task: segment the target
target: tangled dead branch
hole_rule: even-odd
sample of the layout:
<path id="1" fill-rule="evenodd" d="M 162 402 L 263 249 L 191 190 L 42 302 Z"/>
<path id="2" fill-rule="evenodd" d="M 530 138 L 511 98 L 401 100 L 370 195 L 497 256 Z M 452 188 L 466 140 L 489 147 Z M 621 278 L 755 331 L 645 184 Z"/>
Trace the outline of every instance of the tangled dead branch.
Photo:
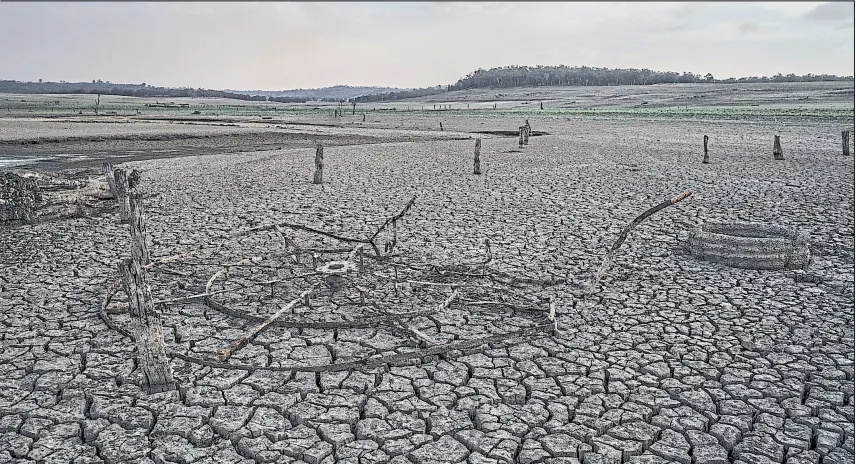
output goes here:
<path id="1" fill-rule="evenodd" d="M 385 249 L 386 254 L 391 253 L 395 245 L 397 237 L 397 223 L 405 215 L 415 202 L 416 196 L 414 195 L 406 204 L 399 213 L 386 219 L 382 225 L 376 229 L 374 233 L 368 238 L 364 238 L 348 237 L 320 229 L 301 224 L 297 224 L 285 221 L 274 224 L 263 225 L 244 230 L 233 234 L 224 239 L 216 249 L 212 252 L 211 256 L 216 255 L 223 246 L 230 240 L 263 231 L 274 230 L 278 232 L 282 235 L 282 228 L 284 227 L 296 230 L 300 230 L 327 237 L 346 243 L 358 243 L 371 245 L 375 252 L 377 258 L 381 259 L 384 257 L 377 245 L 376 240 L 379 234 L 385 230 L 389 225 L 393 225 L 393 237 L 391 241 L 386 244 Z"/>
<path id="2" fill-rule="evenodd" d="M 395 365 L 439 355 L 451 356 L 455 352 L 462 354 L 488 349 L 491 345 L 523 338 L 529 339 L 554 334 L 554 322 L 540 324 L 506 333 L 496 334 L 444 344 L 439 344 L 412 351 L 381 356 L 370 356 L 352 361 L 312 366 L 260 366 L 207 360 L 197 356 L 191 356 L 172 349 L 167 349 L 167 355 L 172 358 L 207 367 L 251 371 L 310 372 L 335 372 L 359 369 L 369 369 L 385 365 Z M 131 333 L 113 320 L 106 312 L 112 298 L 118 290 L 118 286 L 108 290 L 100 308 L 99 315 L 110 328 L 125 337 L 132 338 Z M 417 311 L 407 314 L 402 314 L 389 319 L 404 318 L 434 312 L 434 308 L 430 310 Z M 334 325 L 307 324 L 306 328 L 341 328 Z M 280 325 L 274 322 L 269 325 Z"/>
<path id="3" fill-rule="evenodd" d="M 525 282 L 545 286 L 564 282 L 522 278 L 488 268 L 494 259 L 489 240 L 484 240 L 486 256 L 471 263 L 415 265 L 401 262 L 402 255 L 393 254 L 397 239 L 397 224 L 416 203 L 414 195 L 396 215 L 387 218 L 368 238 L 354 238 L 303 225 L 285 222 L 255 227 L 229 235 L 209 256 L 213 256 L 231 239 L 271 230 L 278 238 L 273 247 L 280 252 L 217 263 L 190 257 L 212 248 L 202 246 L 185 253 L 156 258 L 146 267 L 163 274 L 192 278 L 196 272 L 187 272 L 180 266 L 217 266 L 204 283 L 204 292 L 189 295 L 172 297 L 155 301 L 159 307 L 201 300 L 207 307 L 227 316 L 255 324 L 251 329 L 218 351 L 208 355 L 178 352 L 178 346 L 166 351 L 170 357 L 206 366 L 248 370 L 263 369 L 287 371 L 335 371 L 409 361 L 462 350 L 480 349 L 491 344 L 534 335 L 556 333 L 555 306 L 546 324 L 541 324 L 547 317 L 547 309 L 519 304 Z M 404 337 L 423 349 L 382 356 L 374 355 L 352 361 L 320 366 L 252 366 L 233 362 L 237 353 L 267 329 L 274 327 L 290 329 L 331 329 L 376 328 L 381 327 L 408 334 Z M 499 309 L 513 315 L 524 315 L 526 329 L 463 340 L 457 332 L 445 333 L 437 325 L 437 330 L 445 339 L 419 329 L 414 322 L 425 316 L 439 324 L 434 318 L 448 313 L 454 302 L 475 311 L 490 314 Z M 270 285 L 272 294 L 264 296 L 265 305 L 275 300 L 274 284 L 283 284 L 299 295 L 267 316 L 252 313 L 228 303 L 244 290 L 254 287 Z M 403 293 L 415 292 L 419 285 L 450 287 L 450 294 L 428 307 L 399 312 L 397 303 L 386 303 L 382 300 L 384 291 L 394 291 L 397 297 L 402 282 L 409 286 Z M 317 314 L 295 317 L 310 310 L 310 295 L 324 282 L 330 287 L 328 295 L 339 300 L 332 305 L 348 307 L 339 320 L 331 319 L 326 312 L 320 321 Z M 289 227 L 358 246 L 352 249 L 299 247 L 285 232 Z M 109 286 L 102 301 L 100 315 L 111 328 L 123 334 L 129 334 L 107 309 L 119 288 L 115 283 Z M 312 267 L 305 272 L 295 272 L 295 267 L 308 267 L 311 263 L 300 263 L 300 254 L 312 254 Z M 274 270 L 277 275 L 263 281 L 253 277 L 266 269 Z M 374 260 L 367 264 L 364 259 L 364 248 L 369 244 L 375 251 Z M 384 245 L 384 254 L 379 253 L 379 237 L 387 230 L 391 235 Z M 359 302 L 353 292 L 339 292 L 342 287 L 359 290 Z M 257 242 L 247 245 L 239 239 L 240 244 L 258 252 Z M 387 267 L 389 275 L 377 272 L 378 265 Z M 304 278 L 310 289 L 298 292 Z M 227 285 L 226 280 L 237 276 L 238 283 Z M 251 311 L 261 310 L 263 306 L 253 302 Z M 285 268 L 292 274 L 284 277 L 278 273 Z M 490 293 L 500 291 L 499 299 L 491 298 Z M 219 302 L 216 296 L 225 294 L 230 295 Z M 354 307 L 359 308 L 360 317 L 354 317 Z M 294 260 L 282 261 L 287 256 L 296 256 Z M 339 283 L 338 289 L 332 286 L 331 279 Z M 162 269 L 163 263 L 170 263 L 170 269 Z M 251 301 L 260 301 L 257 292 Z M 333 259 L 321 261 L 322 255 Z M 399 271 L 403 271 L 403 279 L 399 280 Z M 124 304 L 113 303 L 112 309 Z M 373 277 L 384 278 L 377 282 Z"/>

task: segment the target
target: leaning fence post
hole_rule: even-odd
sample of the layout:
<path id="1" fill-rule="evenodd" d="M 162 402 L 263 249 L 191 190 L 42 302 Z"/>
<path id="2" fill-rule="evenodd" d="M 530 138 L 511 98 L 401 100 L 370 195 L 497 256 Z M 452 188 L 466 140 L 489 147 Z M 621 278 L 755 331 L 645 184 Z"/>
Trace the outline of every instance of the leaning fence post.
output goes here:
<path id="1" fill-rule="evenodd" d="M 783 160 L 784 158 L 782 150 L 780 143 L 780 136 L 778 135 L 774 135 L 774 149 L 773 147 L 774 153 L 774 159 L 777 160 Z"/>
<path id="2" fill-rule="evenodd" d="M 128 177 L 126 173 L 123 169 L 115 169 L 113 172 L 116 191 L 116 198 L 119 204 L 120 218 L 120 222 L 128 222 L 130 217 L 130 207 L 128 193 L 129 195 Z"/>
<path id="3" fill-rule="evenodd" d="M 704 142 L 704 155 L 702 163 L 705 164 L 709 164 L 708 143 L 708 135 L 704 135 L 703 144 Z"/>
<path id="4" fill-rule="evenodd" d="M 321 184 L 323 175 L 323 147 L 321 143 L 318 143 L 316 148 L 315 163 L 315 170 L 313 180 L 313 184 Z"/>
<path id="5" fill-rule="evenodd" d="M 474 161 L 474 174 L 479 175 L 481 174 L 480 167 L 480 156 L 481 142 L 481 138 L 477 138 L 475 142 Z"/>
<path id="6" fill-rule="evenodd" d="M 146 242 L 146 231 L 143 217 L 142 196 L 135 191 L 128 194 L 130 209 L 130 238 L 131 259 L 120 260 L 119 270 L 128 299 L 132 331 L 136 343 L 139 364 L 147 385 L 152 393 L 174 389 L 175 383 L 172 368 L 167 357 L 160 314 L 154 307 L 154 303 L 145 267 L 149 262 L 149 254 Z"/>
<path id="7" fill-rule="evenodd" d="M 849 145 L 850 137 L 850 130 L 846 130 L 841 132 L 842 140 L 842 145 L 843 155 L 845 156 L 849 156 L 850 154 L 850 149 Z"/>

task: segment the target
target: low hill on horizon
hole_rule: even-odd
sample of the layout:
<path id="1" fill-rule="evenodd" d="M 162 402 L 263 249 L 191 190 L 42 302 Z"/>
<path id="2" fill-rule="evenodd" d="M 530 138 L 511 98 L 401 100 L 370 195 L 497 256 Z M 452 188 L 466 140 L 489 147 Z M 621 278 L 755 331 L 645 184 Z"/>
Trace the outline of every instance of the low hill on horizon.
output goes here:
<path id="1" fill-rule="evenodd" d="M 0 80 L 0 93 L 39 94 L 97 94 L 142 97 L 209 97 L 230 98 L 242 100 L 299 103 L 310 101 L 354 101 L 358 103 L 393 101 L 436 95 L 451 91 L 475 89 L 500 89 L 534 87 L 575 87 L 670 84 L 675 83 L 766 83 L 791 82 L 852 81 L 854 76 L 839 76 L 824 74 L 807 74 L 800 76 L 795 74 L 718 79 L 710 73 L 703 75 L 688 72 L 654 71 L 647 69 L 604 68 L 583 66 L 522 66 L 514 65 L 485 70 L 481 68 L 466 75 L 453 84 L 430 87 L 405 89 L 376 86 L 356 86 L 342 85 L 313 89 L 271 90 L 217 90 L 185 87 L 175 88 L 150 86 L 145 83 L 137 84 L 119 84 L 97 80 L 90 82 L 24 82 L 12 80 Z"/>
<path id="2" fill-rule="evenodd" d="M 309 100 L 328 100 L 332 99 L 341 100 L 346 100 L 357 97 L 382 93 L 398 92 L 406 89 L 386 87 L 337 85 L 328 87 L 307 89 L 275 90 L 241 90 L 227 89 L 224 91 L 233 93 L 251 95 L 259 95 L 271 97 L 302 98 Z"/>

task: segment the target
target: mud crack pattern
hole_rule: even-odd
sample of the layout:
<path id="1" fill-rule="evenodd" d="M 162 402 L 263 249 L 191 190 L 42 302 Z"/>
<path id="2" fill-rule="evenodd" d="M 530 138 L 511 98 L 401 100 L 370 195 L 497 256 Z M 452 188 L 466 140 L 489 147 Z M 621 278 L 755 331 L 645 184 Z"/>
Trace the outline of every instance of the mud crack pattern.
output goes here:
<path id="1" fill-rule="evenodd" d="M 419 202 L 398 227 L 397 248 L 418 263 L 476 262 L 484 257 L 484 238 L 490 239 L 494 271 L 545 281 L 567 281 L 557 285 L 528 284 L 515 305 L 545 309 L 553 297 L 560 320 L 559 335 L 494 344 L 474 352 L 426 358 L 417 363 L 328 372 L 282 372 L 221 369 L 173 360 L 180 390 L 149 395 L 141 391 L 132 343 L 99 320 L 98 307 L 120 256 L 126 256 L 127 232 L 114 214 L 4 229 L 0 236 L 0 462 L 151 463 L 426 463 L 439 462 L 603 463 L 852 462 L 854 445 L 853 318 L 853 161 L 817 137 L 836 128 L 813 123 L 787 128 L 788 158 L 775 163 L 767 153 L 770 127 L 754 124 L 708 126 L 702 123 L 540 122 L 532 125 L 555 135 L 534 138 L 522 153 L 508 153 L 517 140 L 483 137 L 481 176 L 472 176 L 472 141 L 451 141 L 328 148 L 325 152 L 325 185 L 311 185 L 313 149 L 174 159 L 132 163 L 142 170 L 152 254 L 163 257 L 218 240 L 234 231 L 284 219 L 364 237 L 415 194 Z M 732 268 L 693 259 L 681 247 L 691 229 L 707 221 L 774 222 L 806 232 L 813 260 L 805 271 L 766 271 Z M 384 326 L 340 329 L 273 327 L 236 354 L 234 362 L 318 364 L 375 353 L 396 353 L 419 346 L 409 335 Z M 244 333 L 248 324 L 194 301 L 171 305 L 164 315 L 168 348 L 209 353 Z M 414 327 L 436 339 L 453 340 L 510 330 L 544 319 L 502 307 L 453 305 L 445 313 L 413 319 Z M 689 187 L 694 197 L 637 228 L 622 249 L 586 319 L 582 318 L 581 284 L 589 279 L 621 227 L 642 210 Z M 389 305 L 381 310 L 404 312 L 432 307 L 444 299 L 443 291 L 414 284 L 397 289 L 379 276 L 367 300 Z M 290 283 L 224 296 L 222 302 L 265 317 L 277 299 L 293 298 L 301 285 Z M 368 313 L 347 292 L 293 317 L 357 319 Z M 156 298 L 198 292 L 199 280 L 183 277 L 184 267 L 157 273 Z M 258 266 L 232 272 L 228 282 L 272 277 Z M 699 151 L 701 133 L 712 134 L 711 164 L 701 165 Z M 273 246 L 278 237 L 248 238 L 238 257 L 255 247 Z"/>

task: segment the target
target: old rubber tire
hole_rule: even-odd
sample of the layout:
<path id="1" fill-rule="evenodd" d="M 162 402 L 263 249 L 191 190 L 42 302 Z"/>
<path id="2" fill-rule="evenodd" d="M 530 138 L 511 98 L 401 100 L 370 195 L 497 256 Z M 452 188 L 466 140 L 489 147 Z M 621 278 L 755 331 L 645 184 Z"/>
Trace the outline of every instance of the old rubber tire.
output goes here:
<path id="1" fill-rule="evenodd" d="M 715 262 L 737 268 L 773 270 L 790 269 L 803 269 L 809 265 L 810 255 L 807 238 L 795 230 L 783 226 L 755 223 L 707 223 L 690 232 L 687 242 L 687 248 L 691 255 L 699 259 Z"/>

